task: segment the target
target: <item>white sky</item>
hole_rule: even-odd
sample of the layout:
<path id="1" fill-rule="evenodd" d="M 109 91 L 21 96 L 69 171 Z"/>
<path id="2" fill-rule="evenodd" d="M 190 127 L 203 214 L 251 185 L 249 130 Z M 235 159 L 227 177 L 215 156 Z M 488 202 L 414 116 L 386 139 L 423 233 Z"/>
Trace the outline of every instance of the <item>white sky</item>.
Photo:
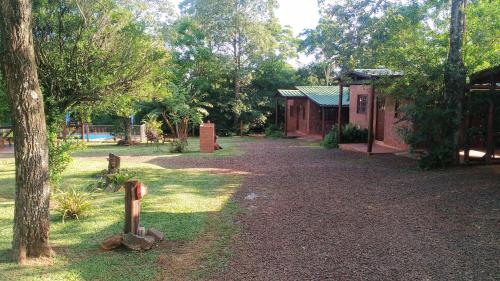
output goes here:
<path id="1" fill-rule="evenodd" d="M 291 27 L 295 35 L 298 36 L 305 29 L 311 29 L 315 28 L 319 20 L 319 13 L 317 0 L 278 0 L 279 4 L 279 8 L 276 12 L 276 16 L 280 21 L 282 25 L 287 25 Z M 301 54 L 298 61 L 289 62 L 296 66 L 306 64 L 310 62 L 315 58 L 306 56 Z M 172 0 L 175 6 L 179 4 L 180 0 Z"/>

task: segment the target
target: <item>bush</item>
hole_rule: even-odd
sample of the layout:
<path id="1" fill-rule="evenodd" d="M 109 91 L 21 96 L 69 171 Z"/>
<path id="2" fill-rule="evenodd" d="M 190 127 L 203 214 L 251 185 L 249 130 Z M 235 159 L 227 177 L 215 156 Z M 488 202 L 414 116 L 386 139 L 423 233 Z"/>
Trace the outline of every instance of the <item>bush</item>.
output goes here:
<path id="1" fill-rule="evenodd" d="M 359 128 L 352 124 L 347 124 L 343 126 L 342 135 L 342 140 L 340 143 L 366 143 L 368 140 L 368 130 Z M 338 125 L 334 125 L 330 131 L 330 132 L 326 134 L 324 139 L 321 143 L 322 146 L 329 149 L 334 148 L 339 148 L 339 143 L 337 136 L 338 136 Z"/>
<path id="2" fill-rule="evenodd" d="M 186 140 L 176 139 L 171 142 L 170 143 L 170 152 L 173 153 L 181 153 L 185 152 L 188 144 Z"/>
<path id="3" fill-rule="evenodd" d="M 76 190 L 76 189 L 72 187 L 67 190 L 56 193 L 54 197 L 57 206 L 56 206 L 55 210 L 61 214 L 63 222 L 67 219 L 79 219 L 88 213 L 92 207 L 91 203 L 91 199 L 89 194 L 81 191 Z"/>
<path id="4" fill-rule="evenodd" d="M 103 170 L 100 175 L 99 181 L 95 184 L 91 184 L 87 187 L 87 191 L 91 192 L 95 192 L 99 191 L 104 190 L 111 192 L 115 192 L 122 188 L 126 182 L 136 177 L 137 173 L 133 171 L 126 169 L 120 169 L 120 171 L 114 174 L 107 174 L 107 170 Z"/>
<path id="5" fill-rule="evenodd" d="M 326 134 L 322 142 L 321 141 L 321 146 L 322 146 L 328 149 L 337 148 L 339 147 L 337 136 L 337 133 L 338 129 L 337 125 L 334 125 L 330 131 L 330 132 Z"/>
<path id="6" fill-rule="evenodd" d="M 84 143 L 79 140 L 68 138 L 62 141 L 58 140 L 56 133 L 50 133 L 48 141 L 49 153 L 49 179 L 51 184 L 56 185 L 60 182 L 63 173 L 66 169 L 69 164 L 72 160 L 70 153 L 74 151 L 82 149 L 85 147 L 85 143 Z"/>
<path id="7" fill-rule="evenodd" d="M 354 125 L 349 123 L 349 124 L 344 125 L 342 133 L 342 142 L 340 143 L 367 143 L 368 141 L 368 130 L 366 129 L 362 129 Z"/>
<path id="8" fill-rule="evenodd" d="M 265 129 L 265 133 L 266 137 L 273 138 L 280 138 L 284 137 L 284 133 L 283 133 L 282 129 L 281 129 L 275 125 L 270 125 Z"/>

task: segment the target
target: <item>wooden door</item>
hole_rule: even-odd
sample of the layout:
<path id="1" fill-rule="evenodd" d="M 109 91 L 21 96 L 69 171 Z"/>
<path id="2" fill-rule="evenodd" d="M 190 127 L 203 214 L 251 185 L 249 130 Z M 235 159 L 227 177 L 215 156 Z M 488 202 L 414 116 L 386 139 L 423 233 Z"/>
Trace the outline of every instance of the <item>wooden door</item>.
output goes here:
<path id="1" fill-rule="evenodd" d="M 376 120 L 375 139 L 379 141 L 383 141 L 384 139 L 384 134 L 385 114 L 385 100 L 381 98 L 377 98 L 377 103 Z"/>

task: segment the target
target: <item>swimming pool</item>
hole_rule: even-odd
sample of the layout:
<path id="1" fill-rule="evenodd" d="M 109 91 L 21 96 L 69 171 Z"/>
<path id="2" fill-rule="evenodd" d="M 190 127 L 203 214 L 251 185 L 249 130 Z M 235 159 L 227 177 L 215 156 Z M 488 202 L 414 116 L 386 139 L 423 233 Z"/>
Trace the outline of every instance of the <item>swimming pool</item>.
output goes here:
<path id="1" fill-rule="evenodd" d="M 88 139 L 91 141 L 101 141 L 112 140 L 115 138 L 109 133 L 91 133 L 88 135 Z M 75 134 L 71 136 L 73 136 L 79 138 L 81 138 L 81 134 Z M 85 136 L 85 139 L 87 139 L 87 133 Z"/>

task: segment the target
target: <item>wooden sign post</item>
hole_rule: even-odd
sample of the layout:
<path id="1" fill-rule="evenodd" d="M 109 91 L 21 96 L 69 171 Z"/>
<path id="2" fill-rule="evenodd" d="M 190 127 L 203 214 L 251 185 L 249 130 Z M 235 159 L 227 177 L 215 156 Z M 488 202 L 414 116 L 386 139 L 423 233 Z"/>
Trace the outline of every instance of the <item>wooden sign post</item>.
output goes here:
<path id="1" fill-rule="evenodd" d="M 124 232 L 125 234 L 130 233 L 137 235 L 139 231 L 140 215 L 140 201 L 142 194 L 140 190 L 138 193 L 138 189 L 141 190 L 143 186 L 139 181 L 129 181 L 125 183 L 125 217 Z"/>

